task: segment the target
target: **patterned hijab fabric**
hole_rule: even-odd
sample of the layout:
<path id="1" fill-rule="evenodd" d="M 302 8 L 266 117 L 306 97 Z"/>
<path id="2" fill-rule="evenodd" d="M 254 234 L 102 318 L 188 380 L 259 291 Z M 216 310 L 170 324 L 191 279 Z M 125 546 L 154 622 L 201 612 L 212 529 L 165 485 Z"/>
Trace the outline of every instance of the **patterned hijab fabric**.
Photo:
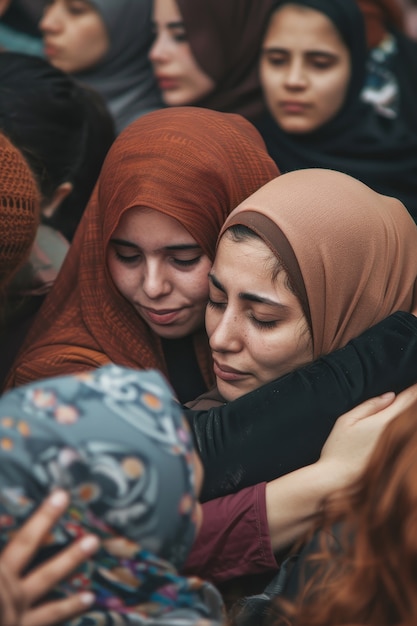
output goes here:
<path id="1" fill-rule="evenodd" d="M 152 42 L 151 25 L 151 14 L 152 0 L 93 0 L 89 3 L 96 9 L 102 18 L 107 29 L 110 45 L 107 55 L 98 65 L 91 69 L 74 75 L 79 80 L 97 90 L 104 97 L 115 120 L 118 133 L 139 116 L 163 106 L 159 92 L 148 57 L 149 48 Z"/>
<path id="2" fill-rule="evenodd" d="M 134 122 L 117 139 L 109 151 L 94 194 L 84 214 L 59 276 L 27 339 L 26 346 L 10 379 L 12 385 L 60 374 L 72 373 L 111 362 L 134 368 L 155 368 L 167 373 L 160 340 L 116 289 L 107 270 L 106 253 L 110 238 L 125 211 L 133 207 L 149 208 L 174 218 L 190 233 L 210 259 L 214 258 L 215 245 L 219 231 L 228 214 L 243 200 L 261 186 L 278 175 L 278 169 L 267 153 L 262 139 L 254 127 L 242 117 L 193 107 L 174 107 L 153 112 Z M 193 336 L 200 367 L 208 388 L 213 384 L 211 356 L 205 333 L 203 328 Z"/>
<path id="3" fill-rule="evenodd" d="M 198 64 L 216 83 L 216 89 L 197 104 L 201 106 L 227 112 L 239 113 L 252 120 L 264 110 L 262 95 L 258 75 L 259 52 L 266 22 L 273 0 L 209 0 L 176 0 L 184 22 L 187 38 Z"/>
<path id="4" fill-rule="evenodd" d="M 51 379 L 14 390 L 4 395 L 0 401 L 0 494 L 1 544 L 5 545 L 9 536 L 55 487 L 65 488 L 71 495 L 71 506 L 53 531 L 44 548 L 45 557 L 65 546 L 74 538 L 92 532 L 102 538 L 102 549 L 55 590 L 58 598 L 80 589 L 94 591 L 97 601 L 92 611 L 71 623 L 80 626 L 138 624 L 192 624 L 203 618 L 214 624 L 221 618 L 221 600 L 212 586 L 195 579 L 184 579 L 177 574 L 176 567 L 182 565 L 191 547 L 195 533 L 194 517 L 196 498 L 191 436 L 178 404 L 160 374 L 154 371 L 139 372 L 110 365 L 85 374 Z"/>
<path id="5" fill-rule="evenodd" d="M 265 185 L 235 209 L 226 221 L 221 233 L 234 224 L 242 224 L 254 230 L 282 262 L 291 279 L 294 288 L 300 300 L 312 331 L 314 359 L 342 347 L 350 340 L 396 311 L 410 311 L 417 305 L 417 227 L 400 200 L 379 194 L 355 179 L 339 172 L 317 168 L 287 173 Z"/>

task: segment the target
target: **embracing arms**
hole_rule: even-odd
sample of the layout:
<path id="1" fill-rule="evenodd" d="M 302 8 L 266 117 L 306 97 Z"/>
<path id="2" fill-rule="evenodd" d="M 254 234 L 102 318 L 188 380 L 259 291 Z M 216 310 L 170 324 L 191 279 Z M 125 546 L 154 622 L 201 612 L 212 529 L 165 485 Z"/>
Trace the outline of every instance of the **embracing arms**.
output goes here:
<path id="1" fill-rule="evenodd" d="M 186 410 L 186 414 L 193 432 L 196 446 L 205 467 L 205 478 L 202 500 L 210 500 L 264 481 L 268 481 L 313 463 L 319 458 L 321 450 L 337 418 L 365 400 L 388 391 L 399 392 L 417 381 L 417 318 L 409 313 L 397 312 L 348 343 L 345 347 L 252 392 L 233 402 L 205 411 Z"/>

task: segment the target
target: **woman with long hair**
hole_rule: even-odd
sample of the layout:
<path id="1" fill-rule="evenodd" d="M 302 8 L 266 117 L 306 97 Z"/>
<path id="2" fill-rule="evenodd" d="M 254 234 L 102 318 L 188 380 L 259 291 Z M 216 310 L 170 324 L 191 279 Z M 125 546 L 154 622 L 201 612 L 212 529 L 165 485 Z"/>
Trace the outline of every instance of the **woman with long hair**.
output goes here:
<path id="1" fill-rule="evenodd" d="M 369 461 L 357 481 L 328 500 L 317 517 L 304 547 L 283 566 L 288 573 L 272 584 L 264 597 L 249 598 L 236 623 L 282 626 L 340 626 L 347 623 L 357 626 L 412 626 L 417 621 L 417 582 L 415 574 L 417 563 L 416 520 L 417 502 L 417 454 L 416 405 L 415 401 L 386 427 Z"/>

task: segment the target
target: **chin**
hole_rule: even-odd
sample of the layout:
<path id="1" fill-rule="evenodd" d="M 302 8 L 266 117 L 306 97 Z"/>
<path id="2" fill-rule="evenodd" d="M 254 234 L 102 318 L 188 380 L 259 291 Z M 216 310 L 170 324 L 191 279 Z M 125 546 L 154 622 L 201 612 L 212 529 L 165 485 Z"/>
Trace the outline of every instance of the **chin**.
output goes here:
<path id="1" fill-rule="evenodd" d="M 311 132 L 316 129 L 307 124 L 293 123 L 287 123 L 282 124 L 278 124 L 285 133 L 295 135 L 301 135 L 306 134 Z"/>
<path id="2" fill-rule="evenodd" d="M 217 379 L 217 387 L 219 392 L 222 397 L 226 402 L 230 402 L 236 400 L 246 394 L 230 384 L 228 384 L 221 380 Z"/>
<path id="3" fill-rule="evenodd" d="M 172 91 L 168 92 L 162 92 L 162 98 L 164 103 L 167 107 L 186 106 L 190 105 L 190 100 L 180 93 L 176 93 Z"/>

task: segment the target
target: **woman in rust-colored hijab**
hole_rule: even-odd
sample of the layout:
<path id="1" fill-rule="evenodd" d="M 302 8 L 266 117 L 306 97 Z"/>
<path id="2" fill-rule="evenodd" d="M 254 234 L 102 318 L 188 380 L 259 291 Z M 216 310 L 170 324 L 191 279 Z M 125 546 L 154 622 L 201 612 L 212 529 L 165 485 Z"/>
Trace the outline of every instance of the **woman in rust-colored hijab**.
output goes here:
<path id="1" fill-rule="evenodd" d="M 204 313 L 208 289 L 207 275 L 213 259 L 216 240 L 223 222 L 233 208 L 262 185 L 278 175 L 278 170 L 266 151 L 261 137 L 251 124 L 241 117 L 198 108 L 182 107 L 152 112 L 136 121 L 121 133 L 108 154 L 97 185 L 55 286 L 42 309 L 12 370 L 7 385 L 12 386 L 58 374 L 69 374 L 111 362 L 133 368 L 157 368 L 167 376 L 181 401 L 190 400 L 213 383 L 211 361 L 204 329 Z M 185 295 L 177 285 L 163 286 L 164 293 L 155 295 L 155 286 L 147 287 L 147 296 L 138 281 L 134 292 L 126 290 L 126 280 L 137 276 L 141 258 L 145 258 L 148 283 L 155 259 L 162 255 L 164 266 L 185 282 L 198 270 L 200 279 Z"/>

